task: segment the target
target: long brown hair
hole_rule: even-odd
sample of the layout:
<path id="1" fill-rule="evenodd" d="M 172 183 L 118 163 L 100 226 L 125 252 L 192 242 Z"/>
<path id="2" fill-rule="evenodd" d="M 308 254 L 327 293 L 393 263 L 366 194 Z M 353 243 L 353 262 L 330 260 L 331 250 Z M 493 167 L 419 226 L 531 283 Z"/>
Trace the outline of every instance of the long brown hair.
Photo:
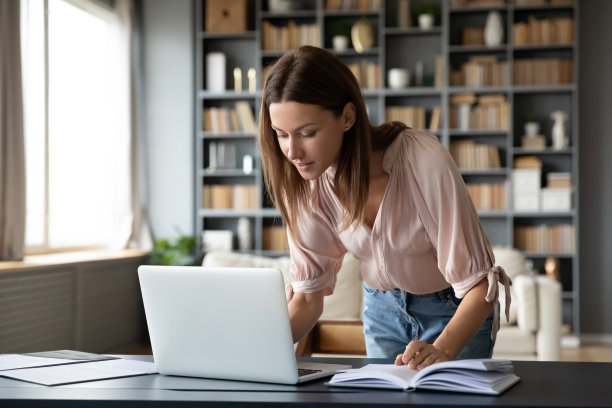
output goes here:
<path id="1" fill-rule="evenodd" d="M 291 233 L 297 229 L 297 214 L 301 211 L 310 211 L 309 200 L 311 196 L 310 182 L 302 178 L 298 171 L 283 154 L 271 125 L 269 110 L 271 104 L 290 101 L 307 104 L 317 105 L 332 112 L 336 117 L 340 117 L 347 103 L 352 102 L 355 107 L 355 123 L 344 135 L 340 150 L 334 181 L 335 192 L 346 212 L 341 224 L 345 229 L 356 221 L 362 221 L 369 190 L 369 153 L 372 148 L 378 150 L 387 146 L 399 132 L 395 125 L 372 128 L 370 124 L 359 84 L 349 68 L 338 58 L 330 52 L 320 48 L 309 46 L 303 46 L 287 53 L 276 62 L 269 72 L 263 87 L 262 102 L 259 117 L 259 144 L 266 188 L 273 203 L 279 210 Z M 382 136 L 376 137 L 377 142 L 372 145 L 372 133 Z"/>

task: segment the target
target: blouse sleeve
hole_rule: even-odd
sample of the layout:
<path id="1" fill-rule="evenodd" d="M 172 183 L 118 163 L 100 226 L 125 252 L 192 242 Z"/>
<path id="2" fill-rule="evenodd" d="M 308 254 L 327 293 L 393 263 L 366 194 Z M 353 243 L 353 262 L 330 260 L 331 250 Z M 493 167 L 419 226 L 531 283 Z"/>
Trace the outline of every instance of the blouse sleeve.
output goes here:
<path id="1" fill-rule="evenodd" d="M 415 201 L 422 221 L 436 252 L 439 270 L 444 274 L 446 280 L 453 285 L 456 296 L 461 298 L 485 277 L 488 281 L 487 301 L 492 302 L 498 300 L 498 282 L 504 286 L 506 294 L 510 300 L 509 286 L 511 282 L 503 269 L 495 264 L 494 256 L 489 242 L 459 171 L 452 157 L 434 136 L 422 134 L 414 137 L 416 146 L 409 148 L 410 164 L 416 184 Z M 509 301 L 506 305 L 506 318 L 508 318 Z M 493 327 L 497 327 L 496 320 Z M 495 313 L 497 319 L 497 307 Z"/>
<path id="2" fill-rule="evenodd" d="M 290 272 L 293 282 L 286 286 L 287 301 L 291 300 L 293 292 L 312 293 L 323 289 L 325 295 L 332 295 L 335 286 L 337 274 L 342 264 L 344 256 L 347 251 L 341 242 L 330 221 L 319 208 L 314 208 L 310 214 L 304 214 L 298 217 L 298 226 L 295 238 L 287 231 L 291 261 Z"/>

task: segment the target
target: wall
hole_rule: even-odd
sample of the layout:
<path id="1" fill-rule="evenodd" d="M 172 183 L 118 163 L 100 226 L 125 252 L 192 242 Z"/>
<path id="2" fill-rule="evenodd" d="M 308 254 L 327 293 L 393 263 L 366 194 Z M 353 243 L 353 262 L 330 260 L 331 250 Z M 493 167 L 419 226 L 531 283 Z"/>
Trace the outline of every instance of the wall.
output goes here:
<path id="1" fill-rule="evenodd" d="M 581 16 L 579 38 L 580 80 L 580 217 L 581 221 L 579 240 L 581 279 L 581 333 L 612 335 L 612 251 L 612 77 L 612 59 L 609 42 L 612 37 L 612 26 L 607 23 L 612 15 L 612 2 L 605 0 L 589 0 L 580 2 Z M 151 223 L 157 236 L 173 235 L 175 225 L 186 231 L 192 231 L 193 204 L 192 179 L 192 81 L 193 73 L 191 23 L 191 2 L 186 0 L 168 2 L 161 0 L 144 0 L 144 27 L 146 92 L 148 105 L 147 123 L 149 142 Z"/>
<path id="2" fill-rule="evenodd" d="M 177 227 L 182 233 L 193 234 L 193 213 L 194 209 L 193 182 L 193 81 L 192 4 L 190 0 L 143 0 L 142 7 L 144 70 L 145 128 L 147 139 L 148 176 L 149 182 L 148 194 L 149 212 L 152 231 L 156 238 L 172 238 L 177 236 Z"/>
<path id="3" fill-rule="evenodd" d="M 581 333 L 604 334 L 612 336 L 612 264 L 612 79 L 612 56 L 610 42 L 612 38 L 612 26 L 608 23 L 612 17 L 612 3 L 608 0 L 590 0 L 581 2 L 579 40 L 580 66 L 579 87 L 580 115 L 580 229 L 579 242 L 580 258 Z"/>

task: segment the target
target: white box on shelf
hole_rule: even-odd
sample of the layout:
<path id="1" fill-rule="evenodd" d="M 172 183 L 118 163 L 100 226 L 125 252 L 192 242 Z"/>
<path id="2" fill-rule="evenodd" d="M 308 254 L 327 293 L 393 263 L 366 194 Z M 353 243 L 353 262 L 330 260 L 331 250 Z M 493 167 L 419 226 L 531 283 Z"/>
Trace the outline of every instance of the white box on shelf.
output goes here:
<path id="1" fill-rule="evenodd" d="M 515 190 L 513 200 L 513 210 L 519 212 L 536 211 L 540 210 L 540 191 L 532 192 L 516 192 Z"/>
<path id="2" fill-rule="evenodd" d="M 571 211 L 571 189 L 556 189 L 546 188 L 541 190 L 541 207 L 542 211 Z"/>
<path id="3" fill-rule="evenodd" d="M 541 185 L 541 169 L 512 169 L 512 184 L 514 192 L 539 192 Z"/>
<path id="4" fill-rule="evenodd" d="M 232 251 L 233 247 L 233 231 L 229 230 L 203 230 L 202 233 L 202 248 L 204 252 L 213 250 L 217 250 Z"/>

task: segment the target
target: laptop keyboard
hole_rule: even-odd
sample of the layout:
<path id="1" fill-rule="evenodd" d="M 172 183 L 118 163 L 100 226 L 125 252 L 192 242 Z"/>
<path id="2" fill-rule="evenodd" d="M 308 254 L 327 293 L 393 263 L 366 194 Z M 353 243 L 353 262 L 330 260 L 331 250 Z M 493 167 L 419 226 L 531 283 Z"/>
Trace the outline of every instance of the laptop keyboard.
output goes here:
<path id="1" fill-rule="evenodd" d="M 321 372 L 324 370 L 316 369 L 312 369 L 298 368 L 298 376 L 301 377 L 307 375 Z"/>

